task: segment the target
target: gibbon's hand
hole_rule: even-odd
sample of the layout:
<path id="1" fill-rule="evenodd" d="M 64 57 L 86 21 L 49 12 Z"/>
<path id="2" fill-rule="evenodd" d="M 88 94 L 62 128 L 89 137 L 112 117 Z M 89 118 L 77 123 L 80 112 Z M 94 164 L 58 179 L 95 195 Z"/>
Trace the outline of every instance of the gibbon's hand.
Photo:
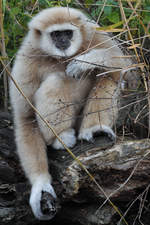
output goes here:
<path id="1" fill-rule="evenodd" d="M 30 198 L 30 205 L 34 214 L 37 219 L 42 220 L 49 220 L 53 218 L 57 212 L 56 205 L 56 201 L 57 197 L 53 188 L 51 184 L 50 185 L 50 181 L 45 183 L 45 182 L 41 181 L 43 180 L 39 178 L 33 185 L 32 188 Z M 43 191 L 45 194 L 45 192 L 49 193 L 49 194 L 51 198 L 48 198 L 47 201 L 48 210 L 48 214 L 44 214 L 42 211 L 41 207 L 42 201 L 42 197 Z"/>
<path id="2" fill-rule="evenodd" d="M 84 70 L 85 65 L 82 64 L 85 64 L 75 60 L 72 60 L 68 65 L 66 71 L 67 76 L 75 78 L 75 79 L 79 79 L 82 74 L 82 73 Z"/>
<path id="3" fill-rule="evenodd" d="M 90 51 L 89 53 L 82 55 L 79 56 L 72 60 L 67 66 L 66 72 L 67 76 L 72 77 L 76 79 L 78 79 L 83 75 L 84 77 L 84 72 L 89 71 L 87 70 L 92 70 L 96 67 L 92 61 L 96 61 L 92 58 L 91 59 L 92 55 Z"/>

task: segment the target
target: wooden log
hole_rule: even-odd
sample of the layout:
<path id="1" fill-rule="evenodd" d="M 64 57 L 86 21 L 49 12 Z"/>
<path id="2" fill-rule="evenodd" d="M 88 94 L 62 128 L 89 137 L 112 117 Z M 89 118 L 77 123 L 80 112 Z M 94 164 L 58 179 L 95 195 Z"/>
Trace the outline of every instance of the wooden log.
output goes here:
<path id="1" fill-rule="evenodd" d="M 116 210 L 112 207 L 108 201 L 102 206 L 106 198 L 110 196 L 111 201 L 121 210 L 122 214 L 127 210 L 129 203 L 146 190 L 145 188 L 149 186 L 150 172 L 150 139 L 132 140 L 128 140 L 122 141 L 118 139 L 115 144 L 106 136 L 102 135 L 95 138 L 95 143 L 79 142 L 72 151 L 94 178 L 104 192 L 102 192 L 96 184 L 92 181 L 88 175 L 72 157 L 64 150 L 54 150 L 48 146 L 49 167 L 53 177 L 53 184 L 60 201 L 61 209 L 54 219 L 50 222 L 42 222 L 42 224 L 59 224 L 63 222 L 65 224 L 107 224 L 116 225 L 120 218 L 117 214 Z M 36 220 L 32 213 L 28 203 L 30 191 L 30 187 L 20 166 L 15 150 L 13 131 L 10 114 L 0 114 L 0 199 L 0 224 L 13 224 L 17 225 L 41 224 L 41 222 Z M 138 211 L 134 212 L 130 209 L 134 220 Z M 129 215 L 126 220 L 130 222 L 131 217 Z M 144 218 L 148 220 L 150 214 Z M 138 210 L 138 204 L 135 208 Z"/>

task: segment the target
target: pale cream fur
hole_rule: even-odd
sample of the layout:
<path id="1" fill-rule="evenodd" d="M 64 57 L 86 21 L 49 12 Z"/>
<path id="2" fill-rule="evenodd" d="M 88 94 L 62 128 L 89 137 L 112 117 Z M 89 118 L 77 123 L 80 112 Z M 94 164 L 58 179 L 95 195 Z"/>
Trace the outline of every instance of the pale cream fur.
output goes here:
<path id="1" fill-rule="evenodd" d="M 112 128 L 117 118 L 118 110 L 117 103 L 119 94 L 117 81 L 120 79 L 120 73 L 111 73 L 108 77 L 97 79 L 93 86 L 92 80 L 96 77 L 87 77 L 82 80 L 82 76 L 88 69 L 93 69 L 97 66 L 81 62 L 82 60 L 93 63 L 111 67 L 125 68 L 133 63 L 128 59 L 114 57 L 124 55 L 117 45 L 117 42 L 110 37 L 106 32 L 95 31 L 96 24 L 88 21 L 90 20 L 77 9 L 59 8 L 53 8 L 44 10 L 35 16 L 29 24 L 29 31 L 18 52 L 12 72 L 14 78 L 24 93 L 37 108 L 41 114 L 55 129 L 58 135 L 62 137 L 68 147 L 72 147 L 76 143 L 76 138 L 74 129 L 79 111 L 84 105 L 83 116 L 79 132 L 79 138 L 89 140 L 93 137 L 93 133 L 97 131 L 103 131 L 114 137 L 115 135 Z M 11 103 L 14 113 L 14 119 L 17 148 L 21 163 L 28 178 L 33 186 L 30 199 L 30 203 L 34 213 L 38 219 L 50 219 L 50 217 L 43 215 L 40 208 L 40 198 L 42 190 L 47 190 L 56 198 L 55 193 L 51 185 L 51 177 L 48 171 L 48 166 L 46 152 L 46 145 L 54 143 L 53 146 L 59 149 L 59 145 L 55 139 L 54 135 L 34 112 L 26 101 L 11 81 L 10 88 Z M 57 30 L 73 29 L 74 33 L 71 42 L 71 46 L 65 51 L 57 49 L 50 37 L 49 32 Z M 71 135 L 71 139 L 68 141 L 67 136 L 69 139 Z M 90 50 L 87 48 L 95 48 Z M 73 79 L 80 77 L 81 79 Z"/>

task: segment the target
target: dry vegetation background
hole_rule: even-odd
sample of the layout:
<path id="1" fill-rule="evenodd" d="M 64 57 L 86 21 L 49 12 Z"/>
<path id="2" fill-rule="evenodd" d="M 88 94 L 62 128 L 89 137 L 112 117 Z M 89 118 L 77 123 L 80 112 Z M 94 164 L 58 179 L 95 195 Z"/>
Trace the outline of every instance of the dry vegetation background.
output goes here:
<path id="1" fill-rule="evenodd" d="M 121 46 L 127 49 L 131 57 L 133 57 L 140 71 L 141 77 L 141 81 L 139 86 L 136 91 L 142 93 L 137 101 L 137 98 L 135 102 L 131 102 L 131 105 L 140 103 L 142 106 L 136 118 L 130 120 L 134 120 L 133 123 L 138 123 L 139 127 L 142 131 L 141 137 L 149 136 L 148 127 L 148 122 L 146 124 L 145 119 L 148 121 L 149 110 L 149 94 L 150 82 L 149 83 L 150 60 L 150 0 L 79 0 L 81 1 L 73 0 L 56 1 L 42 0 L 34 0 L 30 1 L 26 0 L 18 1 L 20 0 L 0 0 L 0 54 L 0 110 L 10 111 L 8 88 L 8 76 L 12 66 L 15 55 L 25 34 L 27 31 L 27 23 L 34 15 L 42 9 L 55 6 L 68 6 L 81 9 L 92 19 L 101 25 L 101 29 L 116 35 Z M 143 195 L 148 192 L 149 186 L 143 191 Z M 122 134 L 124 132 L 124 128 L 122 128 Z M 131 90 L 130 95 L 134 94 Z M 147 208 L 150 208 L 148 204 Z M 128 132 L 126 128 L 125 131 Z M 141 213 L 139 209 L 139 214 Z M 146 132 L 142 130 L 146 130 Z"/>

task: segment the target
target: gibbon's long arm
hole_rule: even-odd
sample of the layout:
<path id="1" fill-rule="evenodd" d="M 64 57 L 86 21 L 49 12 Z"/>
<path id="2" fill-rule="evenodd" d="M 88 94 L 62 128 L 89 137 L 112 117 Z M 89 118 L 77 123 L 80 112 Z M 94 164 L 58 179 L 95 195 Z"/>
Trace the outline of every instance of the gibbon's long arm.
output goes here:
<path id="1" fill-rule="evenodd" d="M 115 46 L 116 42 L 114 40 L 114 48 L 112 45 L 111 48 L 100 48 L 92 49 L 88 52 L 84 54 L 78 56 L 73 59 L 68 65 L 66 71 L 67 75 L 72 77 L 76 78 L 80 77 L 81 73 L 82 75 L 84 71 L 91 70 L 97 67 L 97 68 L 101 68 L 108 71 L 108 70 L 112 71 L 117 70 L 120 72 L 123 70 L 127 70 L 125 69 L 132 64 L 130 60 L 126 59 L 125 61 L 123 57 L 124 56 L 119 47 Z"/>
<path id="2" fill-rule="evenodd" d="M 40 201 L 41 199 L 42 191 L 46 191 L 50 193 L 56 199 L 56 195 L 53 188 L 51 184 L 51 177 L 48 171 L 48 166 L 46 152 L 46 146 L 39 129 L 35 121 L 34 114 L 28 103 L 26 101 L 16 88 L 14 84 L 11 81 L 10 88 L 10 94 L 11 98 L 12 106 L 14 110 L 14 116 L 15 130 L 17 149 L 20 160 L 23 168 L 32 186 L 30 198 L 30 204 L 34 214 L 38 219 L 45 220 L 50 219 L 55 215 L 51 216 L 44 215 L 41 211 Z M 26 84 L 19 81 L 19 85 L 22 90 L 27 97 L 31 100 L 32 95 L 35 88 L 31 82 Z M 15 75 L 15 66 L 13 70 L 14 75 L 14 79 L 18 79 L 19 74 L 17 72 Z M 51 207 L 52 212 L 55 214 L 53 204 Z"/>

